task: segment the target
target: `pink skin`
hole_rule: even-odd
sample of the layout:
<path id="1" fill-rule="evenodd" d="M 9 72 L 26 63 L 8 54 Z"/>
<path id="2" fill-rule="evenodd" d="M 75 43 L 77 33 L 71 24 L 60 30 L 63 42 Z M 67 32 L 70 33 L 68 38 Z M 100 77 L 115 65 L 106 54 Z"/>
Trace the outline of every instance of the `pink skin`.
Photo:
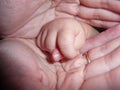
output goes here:
<path id="1" fill-rule="evenodd" d="M 118 23 L 120 10 L 119 0 L 85 0 L 81 0 L 81 6 L 79 0 L 61 0 L 53 0 L 56 1 L 52 6 L 54 8 L 50 8 L 51 6 L 50 0 L 35 0 L 0 0 L 0 34 L 6 37 L 13 37 L 4 39 L 6 40 L 0 40 L 0 78 L 1 86 L 5 85 L 5 90 L 97 90 L 95 89 L 104 90 L 120 90 L 120 82 L 119 78 L 120 74 L 120 59 L 119 61 L 120 56 L 119 51 L 120 53 L 120 38 L 119 40 L 120 35 L 119 30 L 120 32 L 120 25 L 113 27 L 112 26 Z M 54 19 L 60 17 L 58 16 L 64 17 L 68 17 L 75 18 L 76 16 L 76 6 L 78 11 L 77 12 L 81 12 L 77 18 L 78 19 L 86 22 L 91 24 L 95 26 L 112 27 L 103 33 L 99 34 L 96 38 L 89 39 L 87 43 L 81 52 L 85 52 L 89 50 L 90 57 L 92 61 L 91 63 L 86 65 L 86 59 L 81 55 L 77 57 L 72 60 L 67 60 L 69 61 L 61 63 L 59 62 L 55 63 L 51 63 L 47 62 L 46 57 L 36 45 L 36 38 L 42 26 Z M 83 17 L 88 14 L 84 14 L 86 10 L 90 11 L 92 16 L 89 20 Z M 85 9 L 79 6 L 90 7 Z M 105 1 L 104 4 L 101 4 L 102 1 Z M 96 13 L 93 14 L 94 9 Z M 108 16 L 104 17 L 103 14 Z M 105 37 L 109 37 L 106 40 Z M 62 6 L 66 6 L 65 8 Z M 112 33 L 112 35 L 109 34 Z"/>
<path id="2" fill-rule="evenodd" d="M 120 1 L 118 0 L 69 0 L 71 1 L 67 0 L 19 0 L 1 0 L 0 3 L 0 14 L 1 12 L 0 19 L 0 33 L 1 33 L 8 36 L 8 35 L 14 37 L 34 38 L 36 37 L 41 27 L 48 22 L 55 19 L 55 18 L 66 17 L 70 17 L 87 23 L 97 27 L 103 27 L 107 28 L 119 23 L 120 19 L 120 14 L 119 16 L 120 10 L 119 11 L 120 5 Z M 89 13 L 89 18 L 88 16 Z M 29 33 L 28 31 L 29 29 Z"/>
<path id="3" fill-rule="evenodd" d="M 37 40 L 37 44 L 40 48 L 41 50 L 49 52 L 53 57 L 52 57 L 54 61 L 59 61 L 59 60 L 64 58 L 71 59 L 72 59 L 81 53 L 79 53 L 80 47 L 81 49 L 87 39 L 97 34 L 98 33 L 95 29 L 88 25 L 84 23 L 81 23 L 76 20 L 69 18 L 60 18 L 62 19 L 57 19 L 52 21 L 48 23 L 44 26 L 43 27 L 41 30 L 39 35 L 38 36 Z"/>
<path id="4" fill-rule="evenodd" d="M 5 77 L 1 78 L 2 84 L 5 84 L 5 88 L 4 90 L 8 90 L 6 88 L 9 88 L 9 90 L 56 90 L 56 88 L 59 90 L 87 90 L 85 89 L 95 90 L 99 88 L 101 90 L 119 90 L 120 88 L 119 84 L 120 82 L 119 78 L 120 72 L 120 59 L 119 61 L 120 55 L 120 33 L 118 33 L 117 38 L 110 39 L 109 34 L 110 33 L 114 33 L 114 30 L 119 32 L 120 30 L 120 26 L 117 26 L 110 29 L 104 33 L 99 34 L 97 37 L 103 38 L 103 39 L 97 39 L 100 41 L 105 42 L 100 45 L 92 38 L 89 40 L 94 40 L 93 42 L 95 46 L 97 47 L 92 49 L 89 52 L 91 62 L 90 64 L 86 64 L 86 58 L 85 58 L 81 55 L 73 59 L 66 62 L 61 63 L 59 62 L 55 63 L 51 63 L 47 62 L 46 57 L 38 48 L 35 43 L 35 39 L 27 39 L 13 38 L 0 41 L 0 63 L 2 63 L 0 67 L 1 71 L 2 69 L 1 76 L 3 75 Z M 89 47 L 89 46 L 92 42 L 91 42 L 85 47 Z M 105 39 L 104 38 L 104 35 L 109 38 Z"/>

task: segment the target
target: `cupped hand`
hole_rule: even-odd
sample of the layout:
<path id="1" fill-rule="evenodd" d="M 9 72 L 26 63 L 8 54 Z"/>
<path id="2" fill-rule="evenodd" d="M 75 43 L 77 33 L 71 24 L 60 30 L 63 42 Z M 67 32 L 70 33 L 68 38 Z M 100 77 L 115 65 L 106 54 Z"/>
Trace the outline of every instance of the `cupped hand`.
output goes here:
<path id="1" fill-rule="evenodd" d="M 50 21 L 56 19 L 56 18 L 65 17 L 75 18 L 76 19 L 87 23 L 94 26 L 99 27 L 103 27 L 107 28 L 119 23 L 120 21 L 120 8 L 119 10 L 120 4 L 119 6 L 120 2 L 119 0 L 71 0 L 73 1 L 69 0 L 19 0 L 21 1 L 15 0 L 4 0 L 0 1 L 0 14 L 1 12 L 0 19 L 0 34 L 8 35 L 14 37 L 22 37 L 31 38 L 36 37 L 42 26 L 49 22 Z"/>
<path id="2" fill-rule="evenodd" d="M 81 52 L 85 53 L 86 51 L 89 59 L 90 61 L 91 59 L 91 63 L 87 65 L 86 69 L 86 73 L 87 79 L 82 87 L 83 87 L 83 90 L 85 89 L 86 90 L 119 90 L 120 88 L 119 83 L 120 83 L 119 79 L 120 71 L 120 39 L 120 25 L 117 25 L 101 33 L 95 37 L 88 40 L 88 41 L 81 51 Z"/>
<path id="3" fill-rule="evenodd" d="M 102 27 L 106 28 L 111 27 L 119 23 L 120 21 L 120 1 L 118 0 L 80 0 L 81 5 L 80 6 L 80 17 L 81 15 L 82 19 L 85 19 L 85 22 L 89 23 L 91 25 L 98 27 Z"/>
<path id="4" fill-rule="evenodd" d="M 6 87 L 10 90 L 62 90 L 119 90 L 120 88 L 119 83 L 120 83 L 119 79 L 120 71 L 120 60 L 119 62 L 120 54 L 120 38 L 118 37 L 117 37 L 112 39 L 112 38 L 107 41 L 109 39 L 98 39 L 98 42 L 99 41 L 103 40 L 104 44 L 98 45 L 98 44 L 94 39 L 91 43 L 93 42 L 96 48 L 91 48 L 88 53 L 90 61 L 92 62 L 88 63 L 87 62 L 86 57 L 82 55 L 80 55 L 72 60 L 69 60 L 65 62 L 58 62 L 54 63 L 49 61 L 49 59 L 47 60 L 45 55 L 39 50 L 35 43 L 35 39 L 11 39 L 7 39 L 0 41 L 0 60 L 1 60 L 0 64 L 1 74 L 1 78 L 2 86 L 3 86 L 5 90 L 7 90 Z M 119 32 L 119 28 L 115 27 L 111 29 Z M 106 37 L 109 36 L 109 29 L 106 34 L 105 32 Z M 99 35 L 97 36 L 103 38 L 103 33 L 101 33 L 100 36 Z M 95 44 L 94 41 L 96 42 Z"/>
<path id="5" fill-rule="evenodd" d="M 49 59 L 47 61 L 46 57 L 37 47 L 34 40 L 16 39 L 6 39 L 1 41 L 0 42 L 0 72 L 1 74 L 0 79 L 1 87 L 5 90 L 79 90 L 84 80 L 84 71 L 86 62 L 84 57 L 83 59 L 81 55 L 77 57 L 76 58 L 76 59 L 68 61 L 69 62 L 59 62 L 55 63 L 49 62 L 48 63 Z"/>

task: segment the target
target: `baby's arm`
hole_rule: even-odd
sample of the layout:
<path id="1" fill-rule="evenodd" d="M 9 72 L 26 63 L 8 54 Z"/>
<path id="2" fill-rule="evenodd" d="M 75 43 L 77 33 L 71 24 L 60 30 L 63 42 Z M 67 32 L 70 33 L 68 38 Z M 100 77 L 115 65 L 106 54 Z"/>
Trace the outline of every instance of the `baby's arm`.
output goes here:
<path id="1" fill-rule="evenodd" d="M 79 23 L 79 22 L 73 19 L 65 18 L 61 19 L 57 19 L 51 22 L 50 22 L 43 27 L 40 33 L 40 34 L 37 39 L 38 47 L 39 45 L 41 49 L 47 51 L 52 55 L 54 60 L 57 61 L 59 61 L 62 57 L 69 58 L 69 59 L 73 58 L 79 54 L 79 51 L 81 47 L 82 47 L 85 42 L 86 39 L 90 37 L 95 35 L 97 32 L 97 31 L 88 25 L 83 23 Z"/>

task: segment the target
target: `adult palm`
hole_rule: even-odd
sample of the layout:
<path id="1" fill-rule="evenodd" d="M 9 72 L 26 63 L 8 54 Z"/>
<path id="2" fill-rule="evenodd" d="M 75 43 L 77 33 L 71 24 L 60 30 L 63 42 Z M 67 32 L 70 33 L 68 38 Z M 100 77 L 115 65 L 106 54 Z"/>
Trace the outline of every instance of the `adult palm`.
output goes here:
<path id="1" fill-rule="evenodd" d="M 58 62 L 54 63 L 50 62 L 50 58 L 47 60 L 45 55 L 39 50 L 35 43 L 35 39 L 19 39 L 15 38 L 7 39 L 0 41 L 0 60 L 1 77 L 2 87 L 6 90 L 58 90 L 119 90 L 120 88 L 119 83 L 120 83 L 119 79 L 120 71 L 120 66 L 119 68 L 120 62 L 119 60 L 120 56 L 120 39 L 117 35 L 113 38 L 108 40 L 109 39 L 104 39 L 104 35 L 108 37 L 111 30 L 113 31 L 114 29 L 119 32 L 120 30 L 119 26 L 117 26 L 102 33 L 94 38 L 88 40 L 93 42 L 94 47 L 93 49 L 89 47 L 90 43 L 85 46 L 90 48 L 89 49 L 87 48 L 89 56 L 90 60 L 91 58 L 91 63 L 87 64 L 86 63 L 86 57 L 80 55 L 72 60 L 67 60 L 63 62 Z M 102 39 L 102 43 L 97 43 L 96 44 L 96 40 L 101 41 Z M 82 50 L 85 51 L 85 49 Z"/>

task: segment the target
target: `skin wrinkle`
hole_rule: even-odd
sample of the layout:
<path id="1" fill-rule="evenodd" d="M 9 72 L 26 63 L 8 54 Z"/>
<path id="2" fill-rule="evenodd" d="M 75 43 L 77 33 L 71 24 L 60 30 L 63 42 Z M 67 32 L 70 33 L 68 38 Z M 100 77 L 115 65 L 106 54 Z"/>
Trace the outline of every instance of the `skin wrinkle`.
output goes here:
<path id="1" fill-rule="evenodd" d="M 27 16 L 27 19 L 18 26 L 12 31 L 15 31 L 10 33 L 9 32 L 8 37 L 14 36 L 14 33 L 16 36 L 16 33 L 20 33 L 18 32 L 23 30 L 21 29 L 23 29 L 25 25 L 30 24 L 28 23 L 34 19 L 34 18 L 42 13 L 46 12 L 50 7 L 43 12 L 42 12 L 38 14 L 36 13 L 39 9 L 41 5 L 41 2 L 40 5 L 38 5 L 35 9 L 33 13 L 32 11 L 31 15 L 30 13 L 28 18 Z M 48 3 L 49 2 L 44 2 L 42 3 L 44 6 L 44 3 Z M 25 32 L 23 33 L 25 33 L 29 32 L 27 31 Z"/>
<path id="2" fill-rule="evenodd" d="M 100 26 L 100 27 L 105 27 L 106 28 L 106 26 L 105 25 L 107 24 L 109 26 L 110 25 L 110 22 L 108 22 L 108 24 L 107 23 L 106 21 L 97 21 L 97 20 L 90 20 L 90 22 L 88 22 L 89 25 L 91 23 L 91 25 L 93 25 L 93 26 L 96 25 L 96 26 L 99 25 L 98 27 Z M 101 5 L 98 5 L 96 4 L 97 6 L 94 5 L 92 5 L 92 3 L 89 2 L 87 3 L 85 3 L 87 0 L 83 0 L 81 1 L 81 5 L 84 5 L 84 6 L 92 8 L 93 7 L 93 8 L 99 8 L 99 7 L 103 9 L 102 7 L 103 7 L 103 5 L 101 6 Z M 110 5 L 109 6 L 114 6 L 109 2 Z M 110 11 L 110 7 L 108 7 L 108 11 Z M 116 7 L 114 7 L 114 9 L 112 10 L 112 8 L 111 9 L 112 12 Z M 99 2 L 95 2 L 100 4 Z M 119 18 L 115 20 L 119 20 Z M 104 3 L 108 5 L 107 3 Z M 111 24 L 113 23 L 111 22 Z M 99 0 L 96 0 L 99 1 Z M 104 0 L 103 1 L 105 2 Z M 90 1 L 93 2 L 93 1 Z M 118 3 L 120 3 L 118 2 Z M 98 7 L 98 6 L 100 6 Z M 88 0 L 89 1 L 89 0 Z M 115 12 L 115 11 L 114 11 Z M 116 24 L 117 24 L 117 23 Z"/>
<path id="3" fill-rule="evenodd" d="M 112 82 L 112 80 L 110 72 L 109 72 L 105 75 L 105 79 L 107 84 L 108 90 L 113 90 L 111 86 L 113 85 Z"/>
<path id="4" fill-rule="evenodd" d="M 101 5 L 99 5 L 104 7 L 102 8 L 106 8 L 105 9 L 109 7 L 109 4 L 110 0 L 101 0 L 101 4 L 100 2 Z"/>
<path id="5" fill-rule="evenodd" d="M 86 64 L 85 67 L 84 72 L 83 70 L 84 79 L 85 81 L 89 79 L 90 78 L 86 78 L 87 73 L 87 69 L 85 68 L 90 64 Z M 83 83 L 84 85 L 84 82 Z M 81 90 L 81 89 L 80 88 L 80 90 Z"/>
<path id="6" fill-rule="evenodd" d="M 74 18 L 76 16 L 79 9 L 78 8 L 79 5 L 78 4 L 68 4 L 68 3 L 65 3 L 64 4 L 62 3 L 62 4 L 60 4 L 59 6 L 55 7 L 56 9 L 55 10 L 59 12 L 67 13 L 66 14 L 73 15 Z M 66 7 L 66 4 L 69 8 Z M 64 10 L 64 7 L 67 8 Z M 72 10 L 72 12 L 70 12 Z M 73 6 L 74 6 L 74 9 Z M 71 7 L 71 10 L 70 7 Z M 71 6 L 72 6 L 72 7 Z"/>
<path id="7" fill-rule="evenodd" d="M 84 80 L 86 80 L 99 76 L 104 74 L 105 73 L 107 72 L 98 73 L 100 74 L 89 75 L 89 77 L 87 76 L 88 72 L 88 71 L 91 72 L 89 70 L 88 69 L 90 65 L 94 63 L 94 61 L 93 61 L 89 64 L 87 64 L 84 72 L 85 78 Z M 106 65 L 104 60 L 104 65 L 106 68 L 105 64 Z M 93 74 L 94 72 L 95 71 L 92 72 Z M 102 64 L 103 64 L 103 63 L 102 62 Z M 107 71 L 108 71 L 108 70 L 107 69 Z"/>
<path id="8" fill-rule="evenodd" d="M 17 9 L 19 9 L 19 7 L 14 9 L 14 8 L 11 8 L 9 9 L 7 8 L 8 6 L 10 7 L 9 4 L 12 6 L 12 5 L 14 5 L 14 3 L 11 3 L 9 2 L 9 3 L 7 3 L 7 5 L 6 4 L 4 8 L 7 8 L 8 9 L 8 12 L 10 9 L 13 9 L 14 12 L 10 12 L 12 15 L 14 15 L 14 13 L 16 13 Z M 5 1 L 5 2 L 10 0 L 3 0 L 3 3 Z M 6 12 L 3 12 L 3 13 L 8 14 Z M 25 4 L 23 3 L 23 4 Z M 11 4 L 13 4 L 11 5 Z M 23 10 L 22 10 L 23 11 Z"/>
<path id="9" fill-rule="evenodd" d="M 78 11 L 77 16 L 82 17 L 84 19 L 88 19 L 90 18 L 86 18 L 86 14 L 84 13 L 87 11 L 84 10 L 85 6 L 84 8 L 81 4 L 81 6 L 79 6 L 79 10 Z M 81 12 L 81 7 L 83 10 L 83 12 Z"/>
<path id="10" fill-rule="evenodd" d="M 116 52 L 113 52 L 117 50 L 118 50 L 117 53 L 119 50 L 120 48 L 116 48 L 118 49 L 115 49 L 112 53 L 110 53 L 109 57 L 108 55 L 104 57 L 104 65 L 106 69 L 107 67 L 106 71 L 104 71 L 98 74 L 90 76 L 90 77 L 85 78 L 86 81 L 88 79 L 94 77 L 105 74 L 106 73 L 113 71 L 115 68 L 119 67 L 119 62 L 118 65 L 110 66 L 112 65 L 111 61 L 109 64 L 109 59 L 110 61 L 114 60 L 114 57 Z M 85 69 L 85 72 L 88 72 L 86 70 L 88 69 Z M 89 67 L 87 66 L 86 66 L 87 68 Z M 97 60 L 99 60 L 98 58 Z M 93 62 L 95 62 L 94 60 Z M 86 73 L 85 75 L 87 75 Z M 113 55 L 114 55 L 114 56 L 113 57 Z M 92 63 L 91 62 L 91 64 L 92 64 Z M 114 64 L 114 63 L 113 62 L 113 64 Z M 89 64 L 88 63 L 88 65 L 89 65 Z"/>
<path id="11" fill-rule="evenodd" d="M 52 8 L 55 8 L 55 10 L 57 10 L 57 11 L 54 12 L 54 13 L 57 12 L 58 10 L 56 9 L 57 8 L 57 6 L 52 7 Z M 30 22 L 30 20 L 36 16 L 33 17 L 27 21 L 24 24 L 26 23 L 26 24 L 28 24 L 27 22 Z M 74 18 L 78 15 L 75 13 L 75 15 L 73 15 Z M 63 12 L 63 11 L 61 11 L 62 13 L 67 14 L 65 11 Z M 80 6 L 80 4 L 77 4 L 78 3 L 78 1 L 76 1 L 77 3 L 76 4 Z M 78 12 L 78 9 L 75 10 L 73 10 Z M 57 18 L 57 15 L 55 14 L 55 17 Z M 63 2 L 67 2 L 67 1 L 63 1 Z M 63 3 L 59 1 L 60 3 Z M 52 3 L 51 3 L 51 6 L 52 6 Z M 58 7 L 59 7 L 59 4 L 58 4 Z M 78 6 L 75 7 L 78 8 Z M 101 24 L 103 25 L 101 21 Z M 20 27 L 22 27 L 23 24 Z M 20 28 L 17 28 L 17 29 L 20 29 Z M 51 2 L 53 2 L 52 0 Z M 39 7 L 37 9 L 39 9 Z M 36 12 L 37 10 L 35 11 Z M 89 22 L 89 23 L 91 23 Z M 49 1 L 50 2 L 50 1 Z M 39 5 L 40 6 L 40 5 Z M 50 7 L 51 8 L 51 7 Z M 59 12 L 60 12 L 60 11 Z M 70 15 L 70 14 L 69 14 Z M 72 14 L 71 14 L 72 15 Z M 104 26 L 103 26 L 104 27 Z M 26 31 L 27 32 L 27 31 Z"/>
<path id="12" fill-rule="evenodd" d="M 107 45 L 101 48 L 100 49 L 101 54 L 102 52 L 101 58 L 105 53 L 104 50 L 109 50 L 110 47 L 109 44 L 105 44 Z M 111 52 L 109 52 L 105 54 L 110 54 L 113 50 L 109 51 Z M 92 58 L 94 59 L 98 59 L 100 57 L 96 58 Z M 120 46 L 118 46 L 114 49 L 116 49 Z"/>
<path id="13" fill-rule="evenodd" d="M 53 65 L 55 65 L 56 75 L 56 81 L 57 79 L 56 87 L 57 89 L 59 77 L 59 71 L 64 69 L 61 68 L 62 65 L 59 63 L 57 62 Z"/>
<path id="14" fill-rule="evenodd" d="M 84 71 L 84 68 L 85 66 L 84 65 L 82 66 L 81 65 L 79 67 L 73 67 L 71 68 L 71 64 L 73 64 L 76 63 L 77 61 L 74 61 L 74 63 L 71 62 L 71 61 L 70 62 L 71 64 L 70 65 L 69 64 L 64 65 L 64 63 L 63 64 L 61 63 L 61 65 L 62 66 L 61 69 L 58 70 L 57 68 L 57 72 L 60 72 L 59 70 L 62 70 L 61 74 L 64 73 L 63 75 L 65 75 L 64 78 L 61 84 L 60 84 L 60 86 L 59 85 L 56 85 L 56 86 L 59 86 L 58 88 L 61 90 L 62 89 L 61 87 L 63 87 L 64 86 L 64 84 L 62 84 L 62 83 L 65 83 L 69 79 L 67 78 L 70 73 L 72 74 L 72 73 L 75 73 L 80 70 L 79 69 L 83 68 L 82 70 Z M 59 76 L 60 74 L 57 74 L 57 77 L 60 79 Z M 82 76 L 84 76 L 84 74 Z M 66 66 L 67 65 L 67 66 Z M 69 66 L 68 65 L 69 65 Z M 67 69 L 68 68 L 68 69 Z M 67 69 L 67 70 L 66 70 Z M 61 77 L 61 76 L 60 76 Z M 57 79 L 58 80 L 58 79 Z M 58 83 L 58 82 L 57 82 Z"/>
<path id="15" fill-rule="evenodd" d="M 110 46 L 110 45 L 109 41 L 106 45 L 101 47 L 94 50 L 93 48 L 93 50 L 88 52 L 90 60 L 94 60 L 100 58 L 101 57 L 106 54 L 110 54 L 113 50 L 113 49 L 108 52 L 105 52 L 105 50 L 109 50 Z M 97 51 L 96 50 L 100 52 L 99 54 L 101 55 L 99 55 L 100 57 L 96 56 L 95 58 L 94 54 L 96 53 L 93 53 Z M 118 48 L 118 44 L 115 48 L 115 49 Z M 116 40 L 112 43 L 116 44 L 114 43 Z M 118 39 L 117 41 L 119 41 Z M 111 48 L 112 48 L 112 47 L 111 46 Z M 94 56 L 94 57 L 93 58 L 93 56 Z"/>
<path id="16" fill-rule="evenodd" d="M 81 5 L 83 5 L 87 7 L 95 8 L 99 8 L 109 10 L 113 12 L 115 12 L 119 14 L 120 13 L 119 11 L 118 13 L 119 9 L 115 10 L 116 6 L 118 9 L 119 7 L 118 8 L 119 0 L 114 0 L 112 4 L 111 1 L 112 0 L 97 0 L 96 4 L 95 5 L 91 5 L 93 4 L 89 1 L 91 0 L 81 0 Z M 114 1 L 115 2 L 117 6 L 114 5 Z M 88 1 L 88 3 L 84 3 L 87 1 Z M 94 1 L 93 0 L 93 2 L 94 2 Z M 112 7 L 111 8 L 111 6 L 112 6 Z"/>
<path id="17" fill-rule="evenodd" d="M 108 73 L 110 73 L 110 78 L 112 78 L 110 79 L 111 80 L 111 86 L 112 86 L 112 88 L 114 88 L 113 85 L 115 85 L 116 86 L 116 90 L 118 90 L 117 88 L 120 88 L 118 87 L 119 85 L 117 86 L 117 82 L 119 82 L 119 75 L 120 73 L 119 73 L 119 70 L 117 71 L 117 69 L 119 69 L 120 68 L 120 66 L 115 68 L 115 69 Z M 118 73 L 118 74 L 114 75 L 114 73 Z M 113 90 L 113 89 L 110 89 Z M 114 78 L 114 77 L 116 77 Z M 119 84 L 119 83 L 118 83 Z M 115 85 L 116 84 L 116 85 Z"/>
<path id="18" fill-rule="evenodd" d="M 35 15 L 33 14 L 38 11 L 40 7 L 38 7 L 30 17 L 29 19 L 28 17 L 28 21 L 25 23 L 27 24 L 31 21 L 36 17 L 40 17 L 38 16 L 41 15 L 43 13 L 48 11 L 51 7 L 49 5 L 49 8 L 42 12 Z M 26 33 L 28 32 L 27 30 Z"/>
<path id="19" fill-rule="evenodd" d="M 81 0 L 81 5 L 83 5 L 87 7 L 97 8 L 101 8 L 101 7 L 105 9 L 106 9 L 110 6 L 109 5 L 110 0 L 101 0 L 97 1 L 97 4 L 96 5 L 92 5 L 92 3 L 91 2 L 87 3 L 86 2 L 91 0 Z M 96 0 L 94 0 L 94 1 L 95 1 Z M 99 4 L 98 5 L 98 3 L 99 3 Z"/>
<path id="20" fill-rule="evenodd" d="M 47 66 L 45 65 L 45 63 L 42 64 L 44 67 L 46 67 L 46 70 L 48 70 L 49 71 L 48 69 L 50 68 L 48 67 L 48 69 L 47 69 Z M 43 76 L 44 76 L 45 78 L 42 79 L 46 79 L 46 77 L 43 75 L 44 73 L 42 73 Z M 34 50 L 33 49 L 30 49 L 33 50 L 32 52 L 34 54 Z M 31 48 L 31 47 L 27 47 L 27 48 Z M 36 71 L 34 74 L 37 73 Z M 50 79 L 51 77 L 47 78 Z M 26 43 L 23 43 L 23 44 L 26 44 Z M 48 75 L 48 74 L 45 74 L 45 75 Z M 52 83 L 49 83 L 49 84 L 52 84 Z M 32 64 L 31 67 L 32 67 Z M 40 74 L 41 74 L 41 71 Z M 55 66 L 53 65 L 53 66 Z M 38 69 L 38 67 L 37 68 Z M 28 69 L 28 70 L 30 70 Z M 38 75 L 39 76 L 39 74 Z M 29 45 L 30 45 L 30 44 Z M 28 46 L 28 45 L 27 45 Z M 36 51 L 35 52 L 36 52 Z M 36 54 L 37 55 L 37 54 Z M 37 64 L 37 63 L 36 63 Z M 44 65 L 45 65 L 45 66 Z M 20 67 L 20 66 L 19 66 Z M 40 68 L 39 68 L 40 69 Z M 51 72 L 51 71 L 50 71 Z M 50 74 L 49 74 L 50 75 Z"/>
<path id="21" fill-rule="evenodd" d="M 95 9 L 93 15 L 94 18 L 95 16 L 95 19 L 100 20 L 101 18 L 101 17 L 97 11 L 101 10 L 99 9 Z"/>
<path id="22" fill-rule="evenodd" d="M 64 5 L 62 2 L 63 5 L 62 6 L 59 2 L 59 5 L 55 7 L 55 9 L 56 11 L 65 13 L 71 15 L 75 15 L 72 17 L 76 18 L 74 17 L 78 16 L 78 13 L 80 5 L 80 0 L 79 0 L 73 4 L 74 0 L 73 2 L 69 2 L 70 3 L 68 4 L 68 1 L 67 3 L 65 1 Z M 68 6 L 71 6 L 71 4 L 75 6 L 77 8 L 75 9 L 74 7 L 75 10 L 72 11 L 76 11 L 73 13 L 72 13 L 68 11 L 63 11 L 62 9 L 62 11 L 59 9 L 57 8 L 61 7 L 66 6 L 66 4 L 70 5 Z M 71 11 L 73 8 L 73 7 L 70 8 L 72 8 Z M 69 9 L 69 8 L 68 7 L 68 9 Z"/>
<path id="23" fill-rule="evenodd" d="M 86 76 L 86 71 L 87 63 L 84 67 L 83 74 L 84 77 L 83 78 L 84 81 L 81 85 L 80 89 L 78 90 L 82 90 L 81 89 L 84 84 L 86 80 L 85 78 Z"/>
<path id="24" fill-rule="evenodd" d="M 37 57 L 39 58 L 43 58 L 44 60 L 45 56 L 41 54 L 42 55 L 38 55 L 37 53 L 40 52 L 40 53 L 42 52 L 37 49 L 34 49 L 34 51 L 32 47 L 34 47 L 34 43 L 33 42 L 25 42 L 24 40 L 20 39 L 18 40 L 23 43 L 23 44 L 29 46 L 27 47 L 31 49 L 34 54 L 35 52 Z M 41 66 L 37 69 L 39 69 L 45 66 L 46 68 L 46 70 L 50 71 L 53 73 L 57 72 L 55 71 L 57 70 L 53 71 L 55 70 L 51 70 L 52 69 L 48 67 L 47 64 L 44 64 L 44 61 L 41 60 L 41 63 L 43 63 L 43 66 L 39 65 Z M 36 62 L 36 65 L 39 61 L 38 59 Z M 33 43 L 33 45 L 31 44 Z M 48 69 L 49 69 L 49 70 L 48 70 Z"/>
<path id="25" fill-rule="evenodd" d="M 60 0 L 49 0 L 49 2 L 51 2 L 51 6 L 50 7 L 55 8 L 56 11 L 57 6 L 59 7 L 59 5 L 60 3 L 66 2 L 66 3 L 72 3 L 75 2 L 75 4 L 78 4 L 80 6 L 80 4 L 78 4 L 78 1 L 80 3 L 80 0 L 76 0 L 76 1 L 69 1 L 69 0 L 60 1 Z M 25 23 L 21 24 L 21 26 L 19 28 L 16 28 L 16 29 L 20 29 L 20 31 L 22 26 L 25 26 L 23 24 L 29 24 L 27 22 L 29 22 L 30 20 L 33 19 L 34 17 L 25 22 Z M 57 6 L 52 7 L 52 2 L 55 2 L 56 3 L 56 2 L 59 2 L 59 4 Z M 100 25 L 99 23 L 101 23 L 101 26 L 105 27 L 105 26 L 103 26 L 102 22 L 105 23 L 102 21 L 97 24 Z M 39 9 L 40 6 L 40 4 L 35 11 L 35 12 Z M 94 21 L 88 21 L 88 23 L 93 23 Z M 75 18 L 77 16 L 76 14 L 75 15 L 74 14 L 72 18 L 74 17 Z M 68 14 L 66 12 L 61 12 L 65 14 Z M 42 4 L 45 2 L 45 0 L 43 2 Z M 81 5 L 82 5 L 82 1 L 81 1 Z M 54 16 L 57 17 L 57 15 Z M 78 9 L 77 12 L 78 12 Z M 96 22 L 94 23 L 95 24 Z M 48 2 L 48 1 L 47 2 Z M 84 1 L 83 1 L 84 2 Z M 76 8 L 77 8 L 77 7 Z M 75 10 L 74 11 L 75 11 Z M 57 12 L 57 11 L 56 12 Z M 55 13 L 55 12 L 54 13 Z M 70 14 L 69 14 L 70 15 Z M 106 23 L 106 22 L 105 22 Z M 92 25 L 93 25 L 93 24 Z M 104 24 L 105 25 L 105 24 Z M 26 31 L 27 32 L 27 31 Z"/>
<path id="26" fill-rule="evenodd" d="M 120 62 L 118 58 L 118 60 L 115 58 L 115 54 L 116 55 L 115 53 L 118 53 L 120 54 L 120 47 L 116 48 L 110 56 L 111 61 L 115 59 L 114 58 L 116 59 L 116 63 L 118 61 L 117 65 L 115 65 L 115 62 L 111 63 L 110 61 L 109 65 L 111 70 L 115 69 L 115 68 L 119 67 L 119 62 Z M 116 51 L 117 52 L 115 52 L 115 51 Z"/>
<path id="27" fill-rule="evenodd" d="M 81 73 L 82 73 L 82 76 L 85 76 L 84 70 L 85 71 L 85 67 L 87 66 L 83 64 L 83 65 L 80 64 L 80 66 L 79 67 L 72 68 L 70 70 L 67 70 L 67 72 L 66 73 L 68 73 L 68 75 L 71 73 L 72 74 L 72 73 L 76 73 L 77 71 L 79 71 L 80 68 L 82 70 Z M 74 63 L 70 63 L 73 64 L 77 62 L 76 60 Z M 82 77 L 83 80 L 85 80 L 84 77 Z M 71 67 L 72 65 L 68 66 Z M 69 77 L 66 75 L 66 77 Z M 80 88 L 82 85 L 80 85 Z M 79 77 L 81 77 L 79 76 Z M 74 66 L 74 65 L 73 66 Z M 81 68 L 82 68 L 82 69 Z M 70 72 L 69 72 L 70 71 Z"/>
<path id="28" fill-rule="evenodd" d="M 59 90 L 59 89 L 62 85 L 63 81 L 63 78 L 62 80 L 62 81 L 59 79 L 61 78 L 60 75 L 61 74 L 66 71 L 64 69 L 62 65 L 63 64 L 59 64 L 59 66 L 62 66 L 58 68 L 58 66 L 55 68 L 57 69 L 56 72 L 57 77 L 56 75 L 57 79 L 57 83 L 56 86 L 57 90 Z M 65 77 L 65 73 L 64 76 L 62 75 L 62 78 L 64 77 Z M 60 84 L 60 80 L 61 82 Z"/>
<path id="29" fill-rule="evenodd" d="M 66 75 L 65 76 L 66 78 L 64 79 L 63 83 L 68 83 L 66 81 L 68 81 L 68 79 L 70 79 L 71 80 L 72 78 L 70 79 L 70 76 L 77 72 L 76 70 L 77 70 L 77 67 L 75 71 L 66 72 Z M 64 84 L 62 84 L 62 86 L 61 87 L 64 87 Z M 74 84 L 74 81 L 71 84 L 73 83 Z M 82 86 L 80 85 L 79 87 Z M 79 68 L 78 69 L 79 70 Z M 83 77 L 82 78 L 83 79 Z M 67 87 L 66 87 L 68 89 Z M 83 76 L 83 75 L 82 75 Z M 69 77 L 69 78 L 68 78 Z"/>
<path id="30" fill-rule="evenodd" d="M 71 3 L 80 4 L 80 0 L 52 0 L 52 1 L 56 2 L 54 1 L 61 3 Z"/>

